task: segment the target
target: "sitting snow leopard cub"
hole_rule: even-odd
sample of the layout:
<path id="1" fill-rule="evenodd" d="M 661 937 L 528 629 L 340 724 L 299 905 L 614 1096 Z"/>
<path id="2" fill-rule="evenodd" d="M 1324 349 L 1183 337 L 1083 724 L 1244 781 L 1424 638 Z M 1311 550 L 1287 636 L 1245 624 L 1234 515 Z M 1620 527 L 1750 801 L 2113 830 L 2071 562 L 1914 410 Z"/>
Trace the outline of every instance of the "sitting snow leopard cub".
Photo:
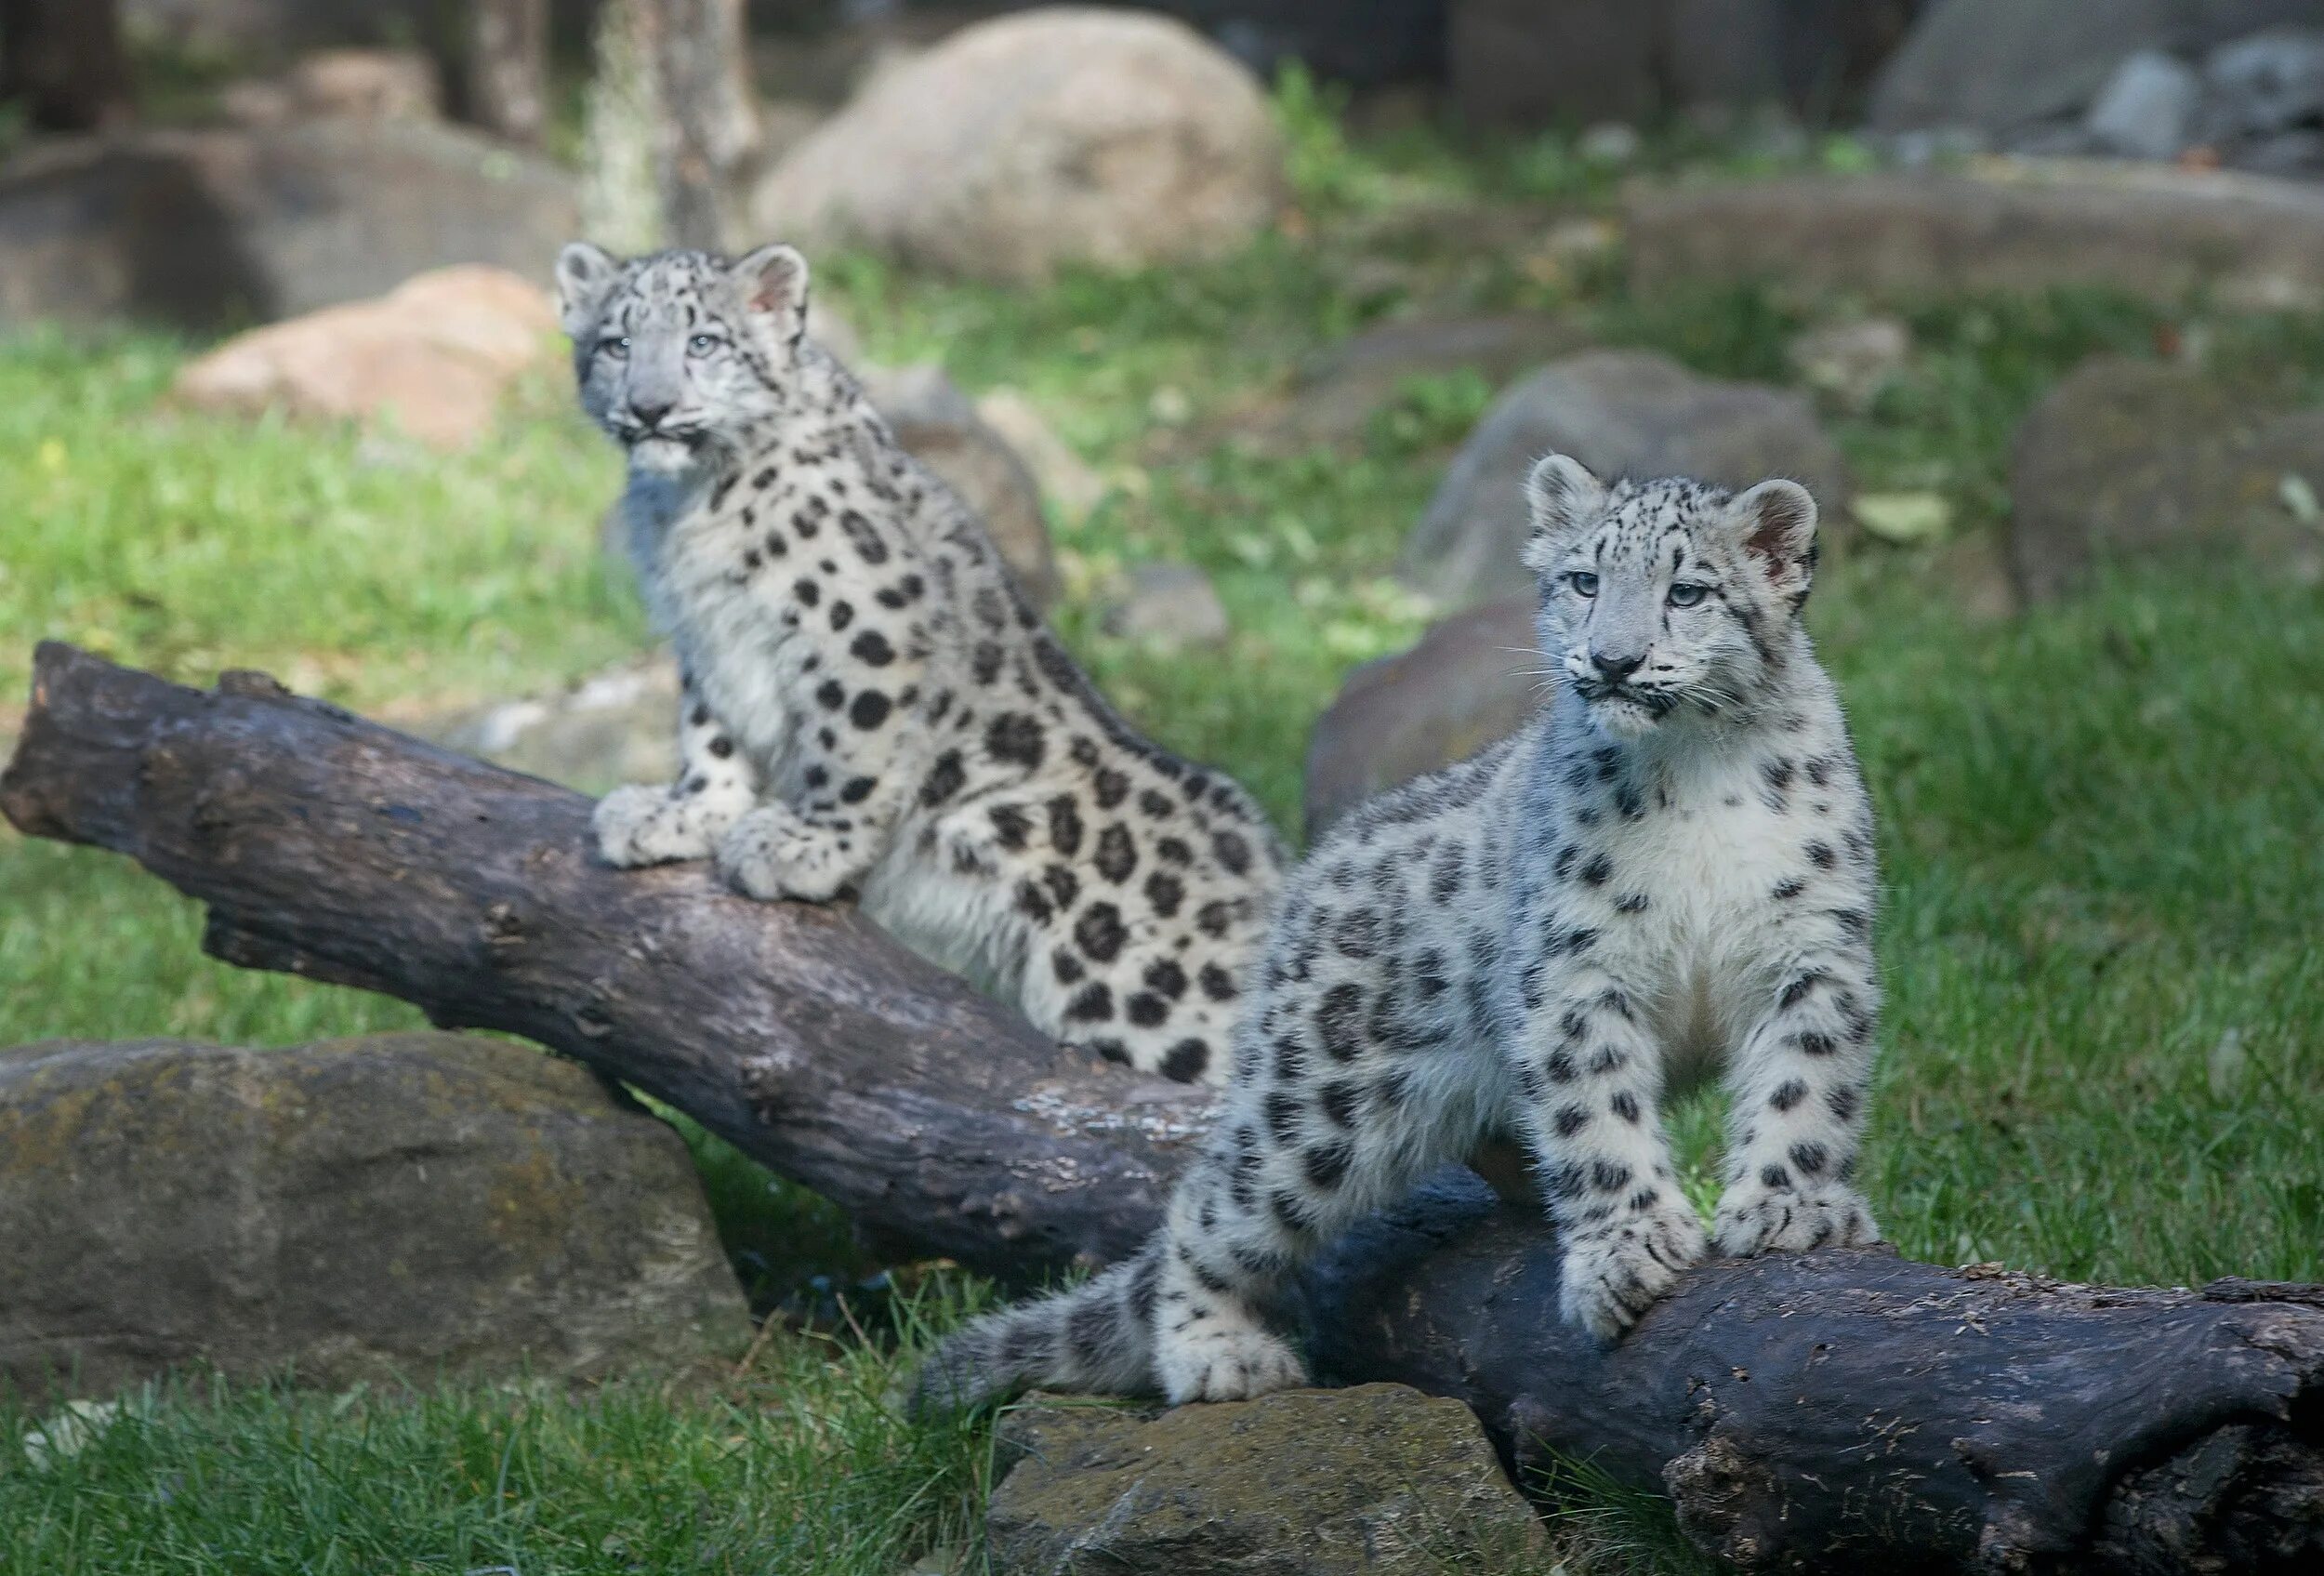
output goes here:
<path id="1" fill-rule="evenodd" d="M 975 1402 L 1027 1386 L 1163 1392 L 1174 1402 L 1242 1397 L 1304 1382 L 1301 1360 L 1261 1316 L 1284 1278 L 1348 1224 L 1499 1130 L 1522 1136 L 1564 1241 L 1562 1313 L 1606 1340 L 1618 1336 L 1708 1249 L 1702 1224 L 1676 1183 L 1657 1108 L 1667 1086 L 1723 1057 L 1734 1098 L 1723 1192 L 1710 1239 L 1729 1255 L 1876 1240 L 1873 1219 L 1852 1186 L 1874 1034 L 1877 986 L 1870 939 L 1876 880 L 1869 808 L 1836 695 L 1798 618 L 1813 574 L 1816 505 L 1798 484 L 1769 481 L 1739 496 L 1679 480 L 1604 486 L 1570 458 L 1548 457 L 1527 483 L 1535 524 L 1524 558 L 1539 578 L 1538 647 L 1561 679 L 1548 707 L 1512 738 L 1365 805 L 1336 827 L 1290 878 L 1235 1036 L 1233 1081 L 1207 1147 L 1177 1185 L 1163 1227 L 1135 1257 L 1076 1291 L 986 1318 L 938 1349 L 918 1382 L 923 1406 Z"/>
<path id="2" fill-rule="evenodd" d="M 574 244 L 556 269 L 585 408 L 628 453 L 626 520 L 631 556 L 656 621 L 673 636 L 683 677 L 679 782 L 618 789 L 600 803 L 593 823 L 604 858 L 622 867 L 708 857 L 748 895 L 821 901 L 856 888 L 866 913 L 925 957 L 991 979 L 1042 1030 L 1095 1053 L 1182 1080 L 1224 1079 L 1223 1036 L 1283 867 L 1274 835 L 1240 787 L 1147 743 L 1108 707 L 1024 601 L 979 523 L 945 486 L 903 451 L 848 372 L 804 335 L 810 275 L 797 251 L 769 246 L 733 262 L 683 250 L 626 262 Z"/>

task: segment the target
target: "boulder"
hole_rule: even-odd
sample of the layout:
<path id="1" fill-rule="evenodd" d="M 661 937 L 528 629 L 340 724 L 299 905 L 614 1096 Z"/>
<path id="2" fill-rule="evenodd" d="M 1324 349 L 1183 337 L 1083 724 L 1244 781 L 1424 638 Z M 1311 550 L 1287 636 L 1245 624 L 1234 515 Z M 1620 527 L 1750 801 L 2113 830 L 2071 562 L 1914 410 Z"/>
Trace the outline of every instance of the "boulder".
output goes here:
<path id="1" fill-rule="evenodd" d="M 2024 421 L 2014 443 L 2010 559 L 2020 592 L 2030 601 L 2049 600 L 2076 587 L 2096 567 L 2166 553 L 2243 551 L 2314 577 L 2324 573 L 2324 523 L 2317 501 L 2324 497 L 2324 410 L 2253 411 L 2193 368 L 2106 356 L 2088 363 L 2063 380 Z"/>
<path id="2" fill-rule="evenodd" d="M 1242 246 L 1272 220 L 1286 193 L 1282 148 L 1262 90 L 1248 70 L 1181 23 L 1149 15 L 1080 7 L 1044 7 L 967 27 L 923 54 L 878 73 L 850 104 L 776 166 L 752 196 L 756 230 L 814 247 L 861 245 L 920 267 L 968 276 L 1021 282 L 1044 280 L 1066 265 L 1124 269 L 1221 255 Z"/>
<path id="3" fill-rule="evenodd" d="M 1637 190 L 1625 203 L 1631 282 L 1643 296 L 1687 282 L 1762 279 L 1806 300 L 1868 292 L 1890 296 L 1961 291 L 2020 291 L 2086 283 L 2175 304 L 2200 291 L 2231 307 L 2278 309 L 2324 306 L 2324 189 L 2248 174 L 2066 161 L 1991 161 L 1972 170 L 1802 176 L 1689 190 Z"/>
<path id="4" fill-rule="evenodd" d="M 2202 97 L 2202 81 L 2193 68 L 2171 55 L 2156 50 L 2142 50 L 2126 58 L 2109 77 L 2086 113 L 2084 127 L 2097 149 L 2130 158 L 2162 160 L 2176 158 L 2194 136 Z"/>
<path id="5" fill-rule="evenodd" d="M 297 418 L 384 422 L 435 447 L 468 447 L 491 432 L 501 398 L 521 374 L 556 360 L 557 317 L 540 283 L 499 269 L 469 265 L 424 272 L 377 300 L 329 308 L 239 335 L 180 369 L 172 391 L 194 409 L 244 414 L 277 410 Z"/>
<path id="6" fill-rule="evenodd" d="M 508 1041 L 407 1033 L 267 1051 L 158 1040 L 120 1044 L 52 1042 L 0 1052 L 0 1384 L 34 1397 L 113 1392 L 178 1363 L 206 1362 L 239 1377 L 293 1368 L 300 1381 L 330 1387 L 438 1373 L 587 1375 L 733 1349 L 749 1328 L 740 1290 L 722 1254 L 684 1144 L 667 1125 L 609 1093 L 586 1069 Z"/>
<path id="7" fill-rule="evenodd" d="M 1003 1417 L 1000 1450 L 1019 1459 L 989 1500 L 986 1526 L 995 1571 L 1012 1576 L 1326 1576 L 1359 1572 L 1393 1576 L 1514 1567 L 1542 1544 L 1542 1528 L 1508 1478 L 1474 1415 L 1459 1403 L 1380 1383 L 1348 1389 L 1284 1391 L 1255 1400 L 1183 1407 L 1156 1416 L 1089 1405 L 1022 1408 Z"/>
<path id="8" fill-rule="evenodd" d="M 1858 412 L 1868 410 L 1885 387 L 1907 368 L 1913 346 L 1909 325 L 1894 317 L 1872 316 L 1822 324 L 1795 337 L 1786 347 L 1787 359 L 1803 383 L 1829 394 L 1844 407 Z"/>
<path id="9" fill-rule="evenodd" d="M 2312 0 L 1937 0 L 1880 72 L 1869 100 L 1869 125 L 1881 132 L 1963 126 L 2003 139 L 2044 121 L 2079 118 L 2127 58 L 2142 50 L 2195 53 L 2275 24 L 2315 20 Z"/>
<path id="10" fill-rule="evenodd" d="M 898 369 L 865 368 L 860 375 L 866 392 L 905 447 L 944 480 L 981 517 L 1001 554 L 1036 606 L 1046 608 L 1056 599 L 1060 585 L 1038 483 L 1022 457 L 980 416 L 974 404 L 938 366 L 924 364 Z"/>
<path id="11" fill-rule="evenodd" d="M 610 668 L 559 694 L 495 703 L 415 722 L 408 731 L 449 748 L 595 795 L 622 784 L 670 782 L 679 775 L 676 736 L 680 685 L 674 658 L 663 655 Z"/>
<path id="12" fill-rule="evenodd" d="M 1531 464 L 1546 452 L 1566 452 L 1604 478 L 1683 475 L 1739 488 L 1776 475 L 1806 483 L 1829 514 L 1844 510 L 1847 489 L 1842 461 L 1802 395 L 1772 388 L 1701 378 L 1660 354 L 1632 351 L 1595 351 L 1553 363 L 1502 394 L 1456 457 L 1398 562 L 1398 575 L 1411 588 L 1452 605 L 1464 605 L 1501 594 L 1523 571 L 1518 555 L 1531 525 L 1521 488 Z"/>
<path id="13" fill-rule="evenodd" d="M 1549 681 L 1537 675 L 1548 665 L 1535 650 L 1535 597 L 1529 591 L 1473 607 L 1433 625 L 1412 650 L 1357 667 L 1314 727 L 1306 758 L 1303 814 L 1310 845 L 1342 814 L 1369 797 L 1474 752 L 1521 727 L 1540 705 Z"/>
<path id="14" fill-rule="evenodd" d="M 463 130 L 438 125 L 333 119 L 263 127 L 145 131 L 39 143 L 0 169 L 0 324 L 14 326 L 49 318 L 94 324 L 135 318 L 203 332 L 268 321 L 382 294 L 424 270 L 459 263 L 491 264 L 536 279 L 579 224 L 571 179 L 559 169 Z"/>
<path id="15" fill-rule="evenodd" d="M 318 51 L 297 61 L 284 78 L 293 115 L 382 120 L 436 121 L 442 113 L 442 90 L 434 60 L 417 49 L 349 47 Z"/>
<path id="16" fill-rule="evenodd" d="M 1144 563 L 1130 567 L 1123 595 L 1104 609 L 1101 625 L 1107 634 L 1168 651 L 1224 643 L 1232 632 L 1227 612 L 1210 578 L 1198 567 L 1185 564 Z"/>

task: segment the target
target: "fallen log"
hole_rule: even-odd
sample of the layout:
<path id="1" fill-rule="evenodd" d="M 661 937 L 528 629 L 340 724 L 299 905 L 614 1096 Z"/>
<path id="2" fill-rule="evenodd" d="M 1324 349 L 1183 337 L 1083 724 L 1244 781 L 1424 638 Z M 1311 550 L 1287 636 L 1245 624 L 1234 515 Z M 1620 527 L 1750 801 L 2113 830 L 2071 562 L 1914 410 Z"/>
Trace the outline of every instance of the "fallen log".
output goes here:
<path id="1" fill-rule="evenodd" d="M 18 755 L 0 777 L 0 810 L 23 831 L 119 850 L 211 907 L 205 947 L 225 960 L 386 992 L 417 1003 L 440 1023 L 523 1034 L 667 1101 L 893 1238 L 1014 1279 L 1118 1255 L 1152 1225 L 1161 1191 L 1204 1119 L 1204 1096 L 1075 1058 L 843 910 L 745 902 L 696 867 L 616 873 L 588 856 L 585 799 L 444 752 L 240 674 L 204 694 L 47 644 Z M 1689 1536 L 1749 1570 L 2175 1571 L 2310 1571 L 2324 1565 L 2324 1289 L 2224 1283 L 2200 1292 L 2073 1288 L 1989 1269 L 1948 1270 L 1871 1251 L 1771 1257 L 1697 1270 L 1618 1347 L 1604 1352 L 1555 1318 L 1555 1234 L 1458 1172 L 1342 1243 L 1303 1292 L 1320 1366 L 1349 1381 L 1393 1379 L 1469 1402 L 1521 1472 L 1574 1458 L 1672 1498 Z"/>
<path id="2" fill-rule="evenodd" d="M 548 1045 L 683 1111 L 771 1168 L 832 1199 L 880 1238 L 1015 1280 L 1118 1257 L 1157 1219 L 1156 1198 L 1208 1107 L 1208 1094 L 1075 1055 L 948 974 L 901 950 L 850 908 L 759 904 L 730 893 L 701 865 L 618 872 L 593 858 L 587 797 L 431 747 L 241 672 L 201 693 L 48 642 L 40 648 L 20 745 L 0 783 L 0 809 L 21 832 L 113 849 L 209 907 L 204 949 L 225 961 L 381 992 L 418 1005 L 439 1026 L 502 1030 Z"/>

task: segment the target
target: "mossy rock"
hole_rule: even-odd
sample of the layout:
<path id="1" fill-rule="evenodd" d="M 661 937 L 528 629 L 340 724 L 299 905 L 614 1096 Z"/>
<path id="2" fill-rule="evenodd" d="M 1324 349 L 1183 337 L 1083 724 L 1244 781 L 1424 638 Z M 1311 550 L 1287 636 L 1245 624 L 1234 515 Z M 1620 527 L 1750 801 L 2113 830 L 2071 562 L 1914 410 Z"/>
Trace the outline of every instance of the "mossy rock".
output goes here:
<path id="1" fill-rule="evenodd" d="M 263 1051 L 171 1041 L 37 1044 L 0 1053 L 0 1383 L 33 1397 L 105 1394 L 182 1362 L 205 1363 L 234 1375 L 283 1371 L 321 1385 L 460 1374 L 588 1375 L 732 1348 L 747 1335 L 746 1313 L 681 1139 L 661 1120 L 613 1094 L 584 1068 L 510 1042 L 451 1035 L 406 1033 Z"/>
<path id="2" fill-rule="evenodd" d="M 1287 1391 L 1253 1401 L 1188 1406 L 1156 1415 L 1091 1405 L 1040 1405 L 1014 1411 L 1002 1423 L 1002 1450 L 1022 1457 L 991 1498 L 987 1522 L 996 1571 L 1047 1576 L 1103 1572 L 1110 1576 L 1334 1576 L 1340 1572 L 1428 1573 L 1485 1568 L 1535 1547 L 1541 1528 L 1509 1480 L 1474 1415 L 1459 1403 L 1390 1384 L 1347 1389 Z"/>

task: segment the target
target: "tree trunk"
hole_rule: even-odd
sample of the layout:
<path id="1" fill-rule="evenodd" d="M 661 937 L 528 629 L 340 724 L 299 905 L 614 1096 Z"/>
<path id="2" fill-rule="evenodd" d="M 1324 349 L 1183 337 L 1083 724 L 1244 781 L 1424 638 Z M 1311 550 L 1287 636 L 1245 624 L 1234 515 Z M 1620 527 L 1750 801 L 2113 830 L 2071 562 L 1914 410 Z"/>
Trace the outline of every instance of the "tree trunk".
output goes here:
<path id="1" fill-rule="evenodd" d="M 540 144 L 548 120 L 548 0 L 470 0 L 466 57 L 469 115 L 479 125 L 501 138 L 528 147 Z"/>
<path id="2" fill-rule="evenodd" d="M 211 907 L 205 947 L 227 960 L 397 994 L 444 1024 L 502 1028 L 539 1040 L 666 1100 L 892 1238 L 1015 1279 L 1118 1256 L 1152 1226 L 1162 1190 L 1208 1112 L 1204 1095 L 1072 1057 L 843 909 L 754 904 L 723 892 L 699 867 L 617 873 L 590 859 L 580 796 L 435 749 L 241 674 L 205 695 L 47 644 L 18 755 L 0 780 L 0 809 L 23 831 L 117 849 Z M 1671 1495 L 1689 1535 L 1750 1571 L 2309 1571 L 2324 1567 L 2324 1289 L 2220 1283 L 2199 1293 L 2067 1287 L 1985 1266 L 1955 1271 L 1865 1250 L 1720 1263 L 1696 1271 L 1620 1344 L 1605 1351 L 1556 1318 L 1557 1243 L 1549 1225 L 1455 1172 L 1339 1246 L 1302 1292 L 1320 1365 L 1346 1380 L 1398 1380 L 1470 1403 L 1518 1468 L 1580 1457 L 1622 1482 Z"/>
<path id="3" fill-rule="evenodd" d="M 131 110 L 130 79 L 121 33 L 117 0 L 0 0 L 0 95 L 23 102 L 32 125 L 52 130 L 97 130 L 126 121 Z"/>
<path id="4" fill-rule="evenodd" d="M 755 163 L 759 138 L 750 82 L 743 0 L 606 0 L 599 14 L 594 74 L 587 108 L 585 218 L 594 240 L 636 252 L 668 244 L 716 250 L 741 245 L 743 191 Z"/>

